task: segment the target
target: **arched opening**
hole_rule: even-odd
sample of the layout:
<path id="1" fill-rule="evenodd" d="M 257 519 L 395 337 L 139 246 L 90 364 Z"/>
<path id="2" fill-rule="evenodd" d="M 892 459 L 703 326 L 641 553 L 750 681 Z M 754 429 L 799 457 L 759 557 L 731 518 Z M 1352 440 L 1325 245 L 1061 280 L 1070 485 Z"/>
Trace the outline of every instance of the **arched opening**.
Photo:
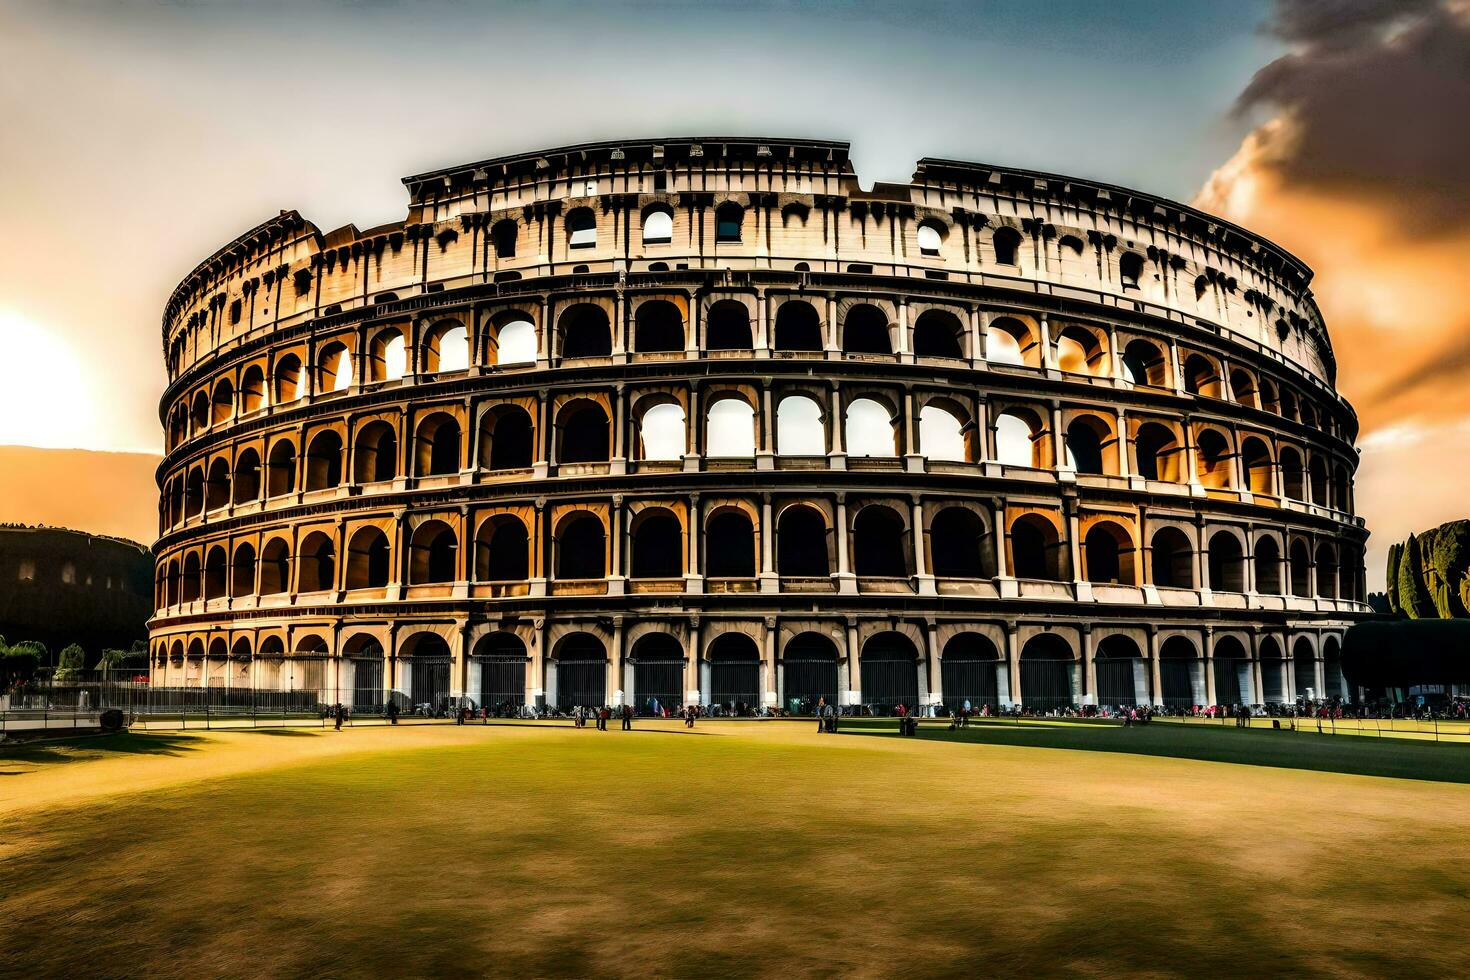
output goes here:
<path id="1" fill-rule="evenodd" d="M 892 508 L 882 505 L 868 505 L 859 511 L 853 522 L 854 570 L 859 577 L 905 577 L 909 575 L 909 551 L 904 520 Z"/>
<path id="2" fill-rule="evenodd" d="M 1300 453 L 1293 448 L 1285 447 L 1280 450 L 1280 465 L 1282 480 L 1282 496 L 1295 500 L 1302 501 L 1306 500 L 1304 484 L 1304 469 Z"/>
<path id="3" fill-rule="evenodd" d="M 1081 475 L 1103 475 L 1110 467 L 1105 466 L 1105 451 L 1115 447 L 1110 430 L 1102 420 L 1093 416 L 1082 415 L 1072 419 L 1065 433 L 1065 444 L 1068 465 Z"/>
<path id="4" fill-rule="evenodd" d="M 1179 482 L 1181 447 L 1174 432 L 1166 426 L 1155 422 L 1148 422 L 1139 426 L 1134 439 L 1134 443 L 1138 475 L 1146 479 L 1170 482 Z"/>
<path id="5" fill-rule="evenodd" d="M 458 542 L 455 532 L 446 522 L 431 519 L 418 526 L 412 534 L 410 548 L 409 585 L 417 585 L 450 583 L 457 579 L 457 560 Z"/>
<path id="6" fill-rule="evenodd" d="M 604 462 L 609 460 L 609 420 L 600 404 L 589 399 L 576 399 L 563 406 L 557 416 L 558 461 L 565 464 Z"/>
<path id="7" fill-rule="evenodd" d="M 367 526 L 358 529 L 349 540 L 348 549 L 345 587 L 349 589 L 384 588 L 389 584 L 391 576 L 391 551 L 387 535 L 377 527 Z"/>
<path id="8" fill-rule="evenodd" d="M 1137 583 L 1134 557 L 1135 551 L 1131 538 L 1126 530 L 1118 524 L 1110 521 L 1099 521 L 1092 524 L 1084 538 L 1083 555 L 1087 581 L 1098 584 L 1110 584 L 1133 585 Z"/>
<path id="9" fill-rule="evenodd" d="M 712 703 L 720 705 L 729 713 L 739 715 L 749 714 L 761 704 L 760 677 L 760 652 L 752 638 L 744 633 L 727 632 L 717 637 L 708 647 L 708 659 L 710 663 L 710 698 Z"/>
<path id="10" fill-rule="evenodd" d="M 233 479 L 233 502 L 238 505 L 257 500 L 260 495 L 260 465 L 258 453 L 252 448 L 246 448 L 237 455 Z"/>
<path id="11" fill-rule="evenodd" d="M 190 414 L 191 428 L 195 433 L 201 432 L 209 426 L 211 417 L 211 402 L 209 393 L 201 389 L 194 397 Z"/>
<path id="12" fill-rule="evenodd" d="M 970 457 L 964 432 L 965 424 L 957 414 L 939 404 L 932 402 L 923 406 L 919 414 L 919 432 L 920 448 L 927 460 L 938 461 L 968 462 Z"/>
<path id="13" fill-rule="evenodd" d="M 804 632 L 788 641 L 783 651 L 781 668 L 786 707 L 794 713 L 809 714 L 814 712 L 819 703 L 836 706 L 838 702 L 838 654 L 835 646 L 829 638 L 816 632 Z"/>
<path id="14" fill-rule="evenodd" d="M 494 471 L 529 469 L 533 466 L 534 444 L 533 425 L 530 415 L 521 407 L 514 405 L 502 405 L 485 412 L 480 419 L 479 463 L 482 468 Z"/>
<path id="15" fill-rule="evenodd" d="M 735 300 L 722 300 L 711 305 L 706 314 L 705 325 L 705 346 L 710 350 L 752 350 L 753 343 L 749 312 L 745 305 Z"/>
<path id="16" fill-rule="evenodd" d="M 308 534 L 301 544 L 298 563 L 298 592 L 314 592 L 332 590 L 335 586 L 335 553 L 332 540 L 327 534 L 318 531 Z"/>
<path id="17" fill-rule="evenodd" d="M 673 214 L 667 207 L 660 205 L 653 205 L 646 209 L 643 215 L 642 240 L 645 245 L 662 244 L 671 243 L 673 231 Z"/>
<path id="18" fill-rule="evenodd" d="M 1129 707 L 1149 704 L 1149 683 L 1147 662 L 1137 643 L 1128 635 L 1114 634 L 1103 638 L 1096 648 L 1094 663 L 1098 704 L 1117 707 Z"/>
<path id="19" fill-rule="evenodd" d="M 223 457 L 216 457 L 210 464 L 208 477 L 205 490 L 205 506 L 207 510 L 214 510 L 224 507 L 230 502 L 231 486 L 229 464 Z"/>
<path id="20" fill-rule="evenodd" d="M 1185 533 L 1177 527 L 1165 526 L 1156 531 L 1151 540 L 1151 572 L 1152 584 L 1159 587 L 1189 589 L 1195 588 L 1193 547 Z"/>
<path id="21" fill-rule="evenodd" d="M 523 522 L 512 515 L 499 515 L 482 522 L 476 537 L 474 573 L 475 580 L 481 582 L 520 582 L 530 578 L 530 551 L 529 534 Z"/>
<path id="22" fill-rule="evenodd" d="M 666 633 L 650 633 L 642 635 L 633 645 L 628 658 L 633 664 L 633 690 L 638 712 L 645 716 L 666 711 L 673 712 L 683 703 L 685 658 L 684 649 L 676 638 Z"/>
<path id="23" fill-rule="evenodd" d="M 511 258 L 515 256 L 518 234 L 518 225 L 513 219 L 503 219 L 493 224 L 490 230 L 490 235 L 497 258 Z"/>
<path id="24" fill-rule="evenodd" d="M 383 382 L 399 380 L 406 374 L 408 366 L 408 352 L 404 334 L 396 328 L 381 331 L 373 339 L 370 345 L 367 372 L 368 380 L 372 382 Z"/>
<path id="25" fill-rule="evenodd" d="M 606 678 L 607 652 L 601 641 L 591 634 L 579 632 L 567 635 L 556 644 L 555 653 L 556 707 L 563 712 L 569 712 L 575 707 L 602 707 L 607 703 Z"/>
<path id="26" fill-rule="evenodd" d="M 1315 454 L 1310 457 L 1308 465 L 1308 470 L 1312 503 L 1322 506 L 1328 505 L 1328 473 L 1326 465 L 1321 456 Z"/>
<path id="27" fill-rule="evenodd" d="M 436 476 L 457 474 L 460 469 L 461 431 L 458 421 L 446 412 L 435 412 L 423 419 L 418 425 L 415 436 L 415 471 L 418 476 Z"/>
<path id="28" fill-rule="evenodd" d="M 567 213 L 565 224 L 569 249 L 574 249 L 595 247 L 597 240 L 596 218 L 592 210 L 586 207 L 577 207 Z"/>
<path id="29" fill-rule="evenodd" d="M 1320 598 L 1337 598 L 1338 565 L 1336 551 L 1329 543 L 1324 541 L 1318 545 L 1315 553 L 1316 593 Z"/>
<path id="30" fill-rule="evenodd" d="M 1013 266 L 1017 265 L 1020 245 L 1022 240 L 1020 234 L 1010 227 L 1000 227 L 995 230 L 992 236 L 992 242 L 996 263 L 1000 265 Z"/>
<path id="31" fill-rule="evenodd" d="M 213 390 L 211 424 L 218 425 L 227 422 L 234 414 L 234 387 L 230 379 L 226 378 L 220 381 Z"/>
<path id="32" fill-rule="evenodd" d="M 606 574 L 606 562 L 605 553 L 606 537 L 603 524 L 596 516 L 585 512 L 579 512 L 568 517 L 561 523 L 555 541 L 555 578 L 566 580 L 586 580 L 603 578 Z"/>
<path id="33" fill-rule="evenodd" d="M 716 210 L 716 243 L 736 243 L 741 241 L 744 210 L 736 203 L 727 201 L 721 204 Z"/>
<path id="34" fill-rule="evenodd" d="M 1255 494 L 1269 495 L 1273 493 L 1272 476 L 1273 465 L 1269 450 L 1263 440 L 1253 437 L 1242 440 L 1241 457 L 1244 476 L 1249 490 Z"/>
<path id="35" fill-rule="evenodd" d="M 507 321 L 498 325 L 493 332 L 494 353 L 493 363 L 502 366 L 536 363 L 539 355 L 539 342 L 535 325 L 518 313 L 512 313 Z"/>
<path id="36" fill-rule="evenodd" d="M 1323 696 L 1329 698 L 1339 698 L 1346 701 L 1351 699 L 1352 692 L 1344 677 L 1341 667 L 1340 645 L 1336 637 L 1329 634 L 1322 641 L 1322 651 L 1324 682 Z"/>
<path id="37" fill-rule="evenodd" d="M 1069 709 L 1076 703 L 1076 661 L 1069 643 L 1056 633 L 1040 633 L 1030 638 L 1022 648 L 1020 660 L 1021 700 L 1024 707 L 1037 712 Z"/>
<path id="38" fill-rule="evenodd" d="M 274 372 L 274 404 L 284 404 L 297 400 L 301 395 L 301 379 L 302 369 L 300 359 L 294 354 L 287 354 L 276 361 Z"/>
<path id="39" fill-rule="evenodd" d="M 577 304 L 564 311 L 558 321 L 561 358 L 570 359 L 611 356 L 612 336 L 607 313 L 599 306 L 591 304 Z"/>
<path id="40" fill-rule="evenodd" d="M 739 397 L 726 397 L 713 401 L 708 407 L 706 421 L 706 455 L 711 458 L 754 458 L 756 451 L 754 408 Z"/>
<path id="41" fill-rule="evenodd" d="M 638 421 L 638 458 L 649 461 L 678 461 L 683 458 L 687 445 L 685 409 L 679 403 L 670 401 L 655 404 L 643 411 Z"/>
<path id="42" fill-rule="evenodd" d="M 1105 376 L 1109 373 L 1107 348 L 1098 335 L 1091 331 L 1077 326 L 1067 326 L 1062 328 L 1055 340 L 1057 368 L 1063 372 L 1093 376 Z"/>
<path id="43" fill-rule="evenodd" d="M 397 435 L 392 425 L 385 421 L 378 420 L 370 423 L 357 432 L 354 448 L 354 481 L 359 484 L 389 481 L 397 477 L 398 455 Z"/>
<path id="44" fill-rule="evenodd" d="M 295 446 L 290 440 L 283 439 L 273 444 L 269 452 L 267 467 L 267 494 L 272 497 L 284 495 L 294 492 L 297 468 Z"/>
<path id="45" fill-rule="evenodd" d="M 875 714 L 886 715 L 894 714 L 901 704 L 911 714 L 918 708 L 918 653 L 912 641 L 902 633 L 890 631 L 874 634 L 864 643 L 860 660 L 861 680 L 861 694 L 863 703 L 871 706 Z"/>
<path id="46" fill-rule="evenodd" d="M 1233 459 L 1228 442 L 1220 432 L 1214 429 L 1203 429 L 1198 432 L 1196 448 L 1198 477 L 1200 484 L 1209 489 L 1230 489 L 1233 485 Z"/>
<path id="47" fill-rule="evenodd" d="M 204 508 L 204 474 L 200 467 L 190 469 L 185 480 L 185 516 L 195 516 L 202 513 Z"/>
<path id="48" fill-rule="evenodd" d="M 264 406 L 266 389 L 264 372 L 259 365 L 251 365 L 245 369 L 241 377 L 240 396 L 240 407 L 242 412 L 248 414 L 258 411 Z"/>
<path id="49" fill-rule="evenodd" d="M 1216 367 L 1210 360 L 1199 354 L 1190 354 L 1186 359 L 1183 367 L 1185 390 L 1192 394 L 1218 398 L 1220 394 L 1219 388 L 1220 378 Z"/>
<path id="50" fill-rule="evenodd" d="M 1128 252 L 1120 256 L 1119 263 L 1120 282 L 1124 289 L 1139 289 L 1144 269 L 1144 259 L 1140 254 Z"/>
<path id="51" fill-rule="evenodd" d="M 1303 540 L 1298 538 L 1293 540 L 1289 547 L 1290 582 L 1292 595 L 1300 597 L 1311 597 L 1311 563 L 1307 546 Z"/>
<path id="52" fill-rule="evenodd" d="M 821 352 L 824 348 L 821 321 L 815 309 L 808 303 L 798 300 L 789 300 L 778 306 L 775 329 L 775 348 L 780 351 L 805 352 Z"/>
<path id="53" fill-rule="evenodd" d="M 1244 407 L 1259 408 L 1259 393 L 1253 376 L 1247 371 L 1241 368 L 1234 368 L 1230 374 L 1230 387 L 1235 400 Z"/>
<path id="54" fill-rule="evenodd" d="M 1309 640 L 1305 636 L 1297 638 L 1293 645 L 1292 660 L 1296 694 L 1298 698 L 1309 699 L 1319 698 L 1323 695 L 1316 678 L 1316 657 Z"/>
<path id="55" fill-rule="evenodd" d="M 967 632 L 953 635 L 944 647 L 941 662 L 941 682 L 943 702 L 952 713 L 964 710 L 979 710 L 987 705 L 993 712 L 999 708 L 999 676 L 1004 667 L 995 645 L 983 634 Z"/>
<path id="56" fill-rule="evenodd" d="M 939 222 L 931 219 L 923 221 L 916 228 L 916 243 L 922 256 L 931 257 L 939 256 L 948 230 Z"/>
<path id="57" fill-rule="evenodd" d="M 1135 384 L 1162 388 L 1168 386 L 1168 360 L 1163 350 L 1157 345 L 1145 340 L 1136 339 L 1126 344 L 1121 358 L 1127 379 Z"/>
<path id="58" fill-rule="evenodd" d="M 631 577 L 636 579 L 649 578 L 674 578 L 684 575 L 683 558 L 684 548 L 683 531 L 678 518 L 670 511 L 660 508 L 649 508 L 636 515 L 630 527 L 631 542 Z"/>
<path id="59" fill-rule="evenodd" d="M 1024 322 L 1012 317 L 1000 317 L 990 322 L 986 336 L 986 360 L 993 364 L 1039 367 L 1039 346 L 1031 329 Z"/>
<path id="60" fill-rule="evenodd" d="M 437 634 L 422 632 L 410 636 L 404 643 L 399 655 L 406 661 L 408 682 L 406 694 L 413 705 L 428 714 L 437 714 L 443 710 L 450 695 L 450 678 L 452 667 L 452 656 L 447 642 Z"/>
<path id="61" fill-rule="evenodd" d="M 893 457 L 897 455 L 894 426 L 891 412 L 882 404 L 873 398 L 856 398 L 848 404 L 846 411 L 846 448 L 849 457 Z"/>
<path id="62" fill-rule="evenodd" d="M 1282 594 L 1281 567 L 1281 558 L 1280 549 L 1275 538 L 1270 536 L 1263 536 L 1257 540 L 1254 551 L 1255 573 L 1255 590 L 1260 593 L 1276 595 Z"/>
<path id="63" fill-rule="evenodd" d="M 341 485 L 343 461 L 343 448 L 342 439 L 335 430 L 326 429 L 319 432 L 312 438 L 308 446 L 305 464 L 305 489 L 309 491 L 333 488 Z"/>
<path id="64" fill-rule="evenodd" d="M 272 538 L 266 543 L 261 552 L 259 564 L 260 595 L 272 595 L 286 592 L 290 586 L 290 555 L 288 542 L 282 538 Z"/>
<path id="65" fill-rule="evenodd" d="M 984 520 L 974 511 L 966 507 L 952 506 L 939 510 L 931 520 L 929 537 L 933 574 L 939 578 L 979 579 L 994 577 L 993 556 L 986 542 L 987 531 Z"/>
<path id="66" fill-rule="evenodd" d="M 437 323 L 424 334 L 421 355 L 421 372 L 430 374 L 456 372 L 466 370 L 469 365 L 469 352 L 467 332 L 464 326 L 455 320 L 444 320 Z"/>
<path id="67" fill-rule="evenodd" d="M 996 461 L 1004 465 L 1033 468 L 1040 468 L 1043 462 L 1041 441 L 1044 431 L 1039 420 L 1032 412 L 1010 409 L 1000 413 L 995 419 L 995 437 Z"/>
<path id="68" fill-rule="evenodd" d="M 1351 510 L 1349 495 L 1350 481 L 1345 468 L 1340 465 L 1335 465 L 1332 470 L 1331 487 L 1331 506 L 1342 512 L 1347 512 Z"/>
<path id="69" fill-rule="evenodd" d="M 353 381 L 353 362 L 351 353 L 342 342 L 331 342 L 317 352 L 317 391 L 324 393 L 338 392 L 348 389 Z"/>
<path id="70" fill-rule="evenodd" d="M 184 404 L 178 404 L 171 413 L 169 425 L 168 444 L 170 449 L 176 448 L 183 443 L 189 434 L 188 417 L 188 412 Z"/>
<path id="71" fill-rule="evenodd" d="M 1255 703 L 1251 661 L 1248 653 L 1238 638 L 1226 634 L 1215 643 L 1213 659 L 1215 680 L 1215 703 L 1226 706 L 1245 705 Z"/>
<path id="72" fill-rule="evenodd" d="M 256 590 L 257 563 L 255 547 L 247 542 L 236 547 L 233 556 L 231 574 L 230 595 L 237 597 L 251 596 Z"/>
<path id="73" fill-rule="evenodd" d="M 208 551 L 204 564 L 204 598 L 208 600 L 221 598 L 226 595 L 228 583 L 228 561 L 225 550 L 222 546 L 213 546 Z"/>
<path id="74" fill-rule="evenodd" d="M 1166 640 L 1160 650 L 1160 667 L 1161 701 L 1167 709 L 1189 709 L 1206 701 L 1203 665 L 1192 642 L 1184 636 L 1176 635 Z"/>
<path id="75" fill-rule="evenodd" d="M 842 344 L 844 352 L 854 354 L 890 355 L 893 351 L 887 317 L 879 308 L 869 304 L 856 304 L 848 310 L 842 326 Z"/>
<path id="76" fill-rule="evenodd" d="M 1012 523 L 1010 532 L 1011 566 L 1015 576 L 1019 578 L 1058 581 L 1062 579 L 1060 550 L 1061 544 L 1056 527 L 1049 521 L 1037 514 L 1026 514 L 1019 517 Z"/>
<path id="77" fill-rule="evenodd" d="M 474 645 L 471 656 L 480 673 L 479 701 L 489 714 L 496 716 L 513 716 L 525 702 L 527 664 L 529 659 L 525 643 L 514 632 L 498 631 L 483 635 Z"/>
<path id="78" fill-rule="evenodd" d="M 748 578 L 756 575 L 755 536 L 752 520 L 740 509 L 730 508 L 718 512 L 708 519 L 705 538 L 706 574 L 712 578 Z"/>
<path id="79" fill-rule="evenodd" d="M 1208 541 L 1208 568 L 1209 586 L 1211 590 L 1237 593 L 1245 591 L 1245 562 L 1239 538 L 1230 531 L 1218 531 Z"/>
<path id="80" fill-rule="evenodd" d="M 930 309 L 920 314 L 913 326 L 913 343 L 915 356 L 921 358 L 963 359 L 965 329 L 957 315 L 945 310 Z"/>
<path id="81" fill-rule="evenodd" d="M 817 401 L 804 395 L 791 395 L 781 399 L 777 409 L 777 420 L 776 444 L 778 453 L 784 456 L 821 456 L 826 454 L 827 448 L 822 408 Z"/>
<path id="82" fill-rule="evenodd" d="M 830 574 L 826 520 L 816 508 L 794 504 L 782 511 L 777 528 L 777 567 L 780 575 L 790 577 L 823 578 Z"/>
<path id="83" fill-rule="evenodd" d="M 1262 685 L 1261 700 L 1267 704 L 1281 704 L 1287 702 L 1287 664 L 1280 646 L 1274 637 L 1266 636 L 1259 641 L 1259 656 Z"/>
<path id="84" fill-rule="evenodd" d="M 684 324 L 680 311 L 673 303 L 663 300 L 651 300 L 637 306 L 635 317 L 634 351 L 638 353 L 653 353 L 682 352 L 685 348 Z"/>

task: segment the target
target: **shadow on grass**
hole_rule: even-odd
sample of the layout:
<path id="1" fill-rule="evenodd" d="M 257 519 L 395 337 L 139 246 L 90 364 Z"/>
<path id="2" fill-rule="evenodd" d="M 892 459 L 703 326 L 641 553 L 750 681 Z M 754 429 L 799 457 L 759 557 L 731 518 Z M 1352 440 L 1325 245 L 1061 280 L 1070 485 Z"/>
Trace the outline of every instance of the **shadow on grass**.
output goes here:
<path id="1" fill-rule="evenodd" d="M 39 744 L 0 745 L 0 765 L 20 764 L 26 768 L 0 768 L 0 776 L 22 775 L 45 766 L 127 755 L 177 756 L 199 749 L 197 736 L 179 733 L 141 734 L 122 733 L 114 735 L 50 741 Z"/>
<path id="2" fill-rule="evenodd" d="M 1334 736 L 1281 729 L 1196 726 L 1162 723 L 1126 728 L 1115 722 L 1049 719 L 1023 722 L 992 720 L 974 722 L 967 728 L 950 731 L 947 722 L 924 723 L 919 726 L 918 738 L 939 741 L 1132 754 L 1267 767 L 1470 784 L 1470 746 L 1362 736 Z M 842 734 L 898 737 L 896 720 L 845 721 Z"/>

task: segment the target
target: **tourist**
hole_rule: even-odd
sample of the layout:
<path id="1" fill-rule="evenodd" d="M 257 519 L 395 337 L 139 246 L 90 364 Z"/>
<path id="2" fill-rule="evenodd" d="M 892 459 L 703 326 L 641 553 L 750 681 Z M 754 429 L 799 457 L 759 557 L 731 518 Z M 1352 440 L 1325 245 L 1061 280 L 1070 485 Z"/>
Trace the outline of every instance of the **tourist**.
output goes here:
<path id="1" fill-rule="evenodd" d="M 819 697 L 815 710 L 818 721 L 818 729 L 819 734 L 825 730 L 826 706 L 825 697 Z"/>
<path id="2" fill-rule="evenodd" d="M 386 711 L 391 725 L 397 726 L 398 722 L 399 708 L 396 701 L 390 700 L 387 705 Z"/>
<path id="3" fill-rule="evenodd" d="M 622 706 L 621 717 L 621 729 L 624 731 L 632 731 L 632 723 L 633 711 L 630 705 L 626 704 Z"/>

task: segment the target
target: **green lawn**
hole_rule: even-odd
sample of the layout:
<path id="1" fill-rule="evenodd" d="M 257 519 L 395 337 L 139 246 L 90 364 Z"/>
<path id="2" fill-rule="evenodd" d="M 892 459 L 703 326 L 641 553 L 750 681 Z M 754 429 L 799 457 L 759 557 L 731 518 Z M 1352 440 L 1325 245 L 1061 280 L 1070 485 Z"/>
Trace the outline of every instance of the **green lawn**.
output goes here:
<path id="1" fill-rule="evenodd" d="M 889 723 L 854 726 L 846 736 L 817 736 L 806 723 L 728 723 L 604 733 L 549 726 L 421 726 L 334 732 L 127 735 L 115 756 L 97 745 L 0 756 L 0 919 L 8 924 L 0 975 L 329 976 L 476 973 L 551 975 L 993 974 L 998 973 L 1446 974 L 1463 971 L 1462 929 L 1470 911 L 1470 844 L 1465 837 L 1470 748 L 1206 728 L 990 723 L 961 733 L 927 725 L 918 739 L 898 739 Z M 101 799 L 37 808 L 24 800 L 74 788 L 89 772 L 105 783 Z M 215 758 L 252 766 L 212 778 L 205 767 Z M 153 786 L 172 767 L 207 777 Z"/>

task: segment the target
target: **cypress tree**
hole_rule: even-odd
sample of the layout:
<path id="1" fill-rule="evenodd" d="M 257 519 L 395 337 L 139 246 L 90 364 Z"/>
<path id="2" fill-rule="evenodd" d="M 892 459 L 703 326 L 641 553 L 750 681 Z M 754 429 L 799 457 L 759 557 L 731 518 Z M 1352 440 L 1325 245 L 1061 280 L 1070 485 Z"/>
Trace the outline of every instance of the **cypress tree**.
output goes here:
<path id="1" fill-rule="evenodd" d="M 1434 609 L 1423 582 L 1421 559 L 1418 540 L 1412 533 L 1405 543 L 1403 556 L 1400 563 L 1398 583 L 1399 602 L 1404 612 L 1410 619 L 1429 618 L 1434 616 Z"/>
<path id="2" fill-rule="evenodd" d="M 1398 587 L 1399 568 L 1403 547 L 1401 543 L 1395 543 L 1389 546 L 1387 558 L 1386 579 L 1386 586 L 1385 591 L 1388 604 L 1391 613 L 1398 614 L 1402 612 L 1402 608 L 1399 602 Z"/>
<path id="3" fill-rule="evenodd" d="M 1452 521 L 1437 529 L 1429 561 L 1437 578 L 1434 599 L 1440 618 L 1463 618 L 1467 616 L 1467 609 L 1462 598 L 1467 568 L 1470 564 L 1470 521 Z"/>

